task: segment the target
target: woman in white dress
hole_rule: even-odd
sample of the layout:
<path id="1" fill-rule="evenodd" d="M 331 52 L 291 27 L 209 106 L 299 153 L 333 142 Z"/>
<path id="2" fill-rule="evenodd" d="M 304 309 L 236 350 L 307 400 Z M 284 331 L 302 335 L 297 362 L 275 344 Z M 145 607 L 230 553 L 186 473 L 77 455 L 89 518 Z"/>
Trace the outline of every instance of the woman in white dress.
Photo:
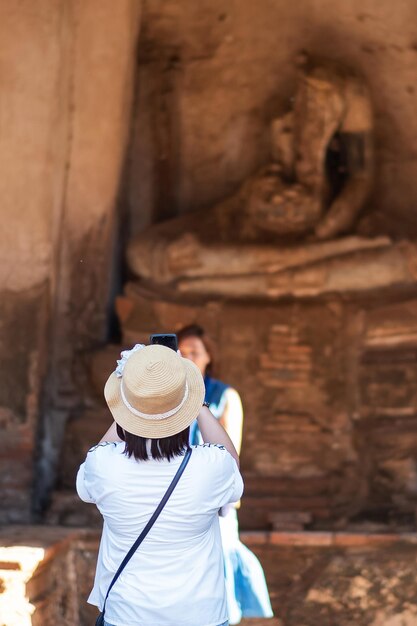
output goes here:
<path id="1" fill-rule="evenodd" d="M 239 504 L 235 503 L 224 507 L 220 521 L 221 534 L 224 554 L 229 621 L 231 625 L 238 624 L 243 617 L 271 618 L 273 614 L 262 566 L 257 558 L 239 539 L 238 521 L 236 508 Z M 243 412 L 241 400 L 237 391 L 220 380 L 213 378 L 213 349 L 209 338 L 200 326 L 193 324 L 182 329 L 178 334 L 178 343 L 181 354 L 195 363 L 204 377 L 205 389 L 205 399 L 209 406 L 211 412 L 228 433 L 237 451 L 240 452 L 242 438 Z M 190 440 L 193 445 L 202 441 L 202 434 L 197 420 L 190 427 Z"/>
<path id="2" fill-rule="evenodd" d="M 114 575 L 130 548 L 149 520 L 185 457 L 190 458 L 177 485 L 157 520 L 112 587 L 105 606 L 104 625 L 112 626 L 228 626 L 228 616 L 224 577 L 224 569 L 218 510 L 242 496 L 243 484 L 238 467 L 238 455 L 227 433 L 204 405 L 204 382 L 199 370 L 192 362 L 166 347 L 155 345 L 145 347 L 139 345 L 123 354 L 116 370 L 107 381 L 103 394 L 115 421 L 99 443 L 90 450 L 77 475 L 77 491 L 82 500 L 96 504 L 104 521 L 93 590 L 88 601 L 103 611 L 106 594 Z M 189 427 L 197 419 L 204 444 L 189 448 Z"/>

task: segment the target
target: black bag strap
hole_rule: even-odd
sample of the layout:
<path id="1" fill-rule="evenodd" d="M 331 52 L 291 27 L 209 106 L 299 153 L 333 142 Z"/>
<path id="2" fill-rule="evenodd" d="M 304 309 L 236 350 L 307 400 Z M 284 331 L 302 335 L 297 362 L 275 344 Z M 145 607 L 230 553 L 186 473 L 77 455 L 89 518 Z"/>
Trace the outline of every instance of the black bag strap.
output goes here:
<path id="1" fill-rule="evenodd" d="M 108 589 L 104 602 L 102 614 L 104 617 L 106 601 L 112 588 L 127 564 L 154 524 L 166 504 L 182 475 L 188 463 L 191 456 L 192 449 L 190 447 L 186 453 L 179 468 L 178 469 L 172 481 L 157 508 L 148 522 L 124 558 L 113 578 Z"/>

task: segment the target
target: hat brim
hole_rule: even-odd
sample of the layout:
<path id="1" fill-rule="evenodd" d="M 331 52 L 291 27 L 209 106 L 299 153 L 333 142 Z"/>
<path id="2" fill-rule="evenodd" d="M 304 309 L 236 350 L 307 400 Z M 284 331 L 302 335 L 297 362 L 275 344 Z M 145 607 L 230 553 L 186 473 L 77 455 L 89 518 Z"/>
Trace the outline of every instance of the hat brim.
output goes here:
<path id="1" fill-rule="evenodd" d="M 155 439 L 172 436 L 186 429 L 196 419 L 204 401 L 205 391 L 204 381 L 199 369 L 192 361 L 181 357 L 185 366 L 188 385 L 188 396 L 182 407 L 173 415 L 164 419 L 149 419 L 140 417 L 130 412 L 122 400 L 120 389 L 122 379 L 113 372 L 108 379 L 104 389 L 104 394 L 106 401 L 116 423 L 129 433 L 146 438 Z"/>

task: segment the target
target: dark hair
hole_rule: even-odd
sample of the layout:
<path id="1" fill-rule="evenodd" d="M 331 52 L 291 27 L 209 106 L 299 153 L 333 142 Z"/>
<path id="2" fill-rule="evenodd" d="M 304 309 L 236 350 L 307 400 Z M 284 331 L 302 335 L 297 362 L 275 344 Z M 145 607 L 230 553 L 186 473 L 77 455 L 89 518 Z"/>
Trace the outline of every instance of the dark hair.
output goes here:
<path id="1" fill-rule="evenodd" d="M 169 461 L 175 457 L 183 455 L 184 451 L 189 449 L 189 427 L 174 436 L 157 439 L 151 439 L 151 446 L 150 455 L 148 454 L 147 445 L 147 439 L 143 437 L 135 435 L 124 430 L 117 424 L 117 433 L 121 440 L 125 441 L 125 447 L 124 452 L 129 458 L 133 456 L 138 461 L 144 460 L 145 461 L 151 458 L 160 460 L 165 459 Z"/>
<path id="2" fill-rule="evenodd" d="M 214 362 L 214 350 L 212 342 L 204 330 L 200 325 L 196 324 L 191 324 L 184 327 L 179 331 L 177 333 L 178 345 L 182 341 L 188 338 L 196 338 L 200 339 L 204 346 L 210 358 L 210 362 L 206 368 L 206 372 L 209 376 L 213 376 Z"/>

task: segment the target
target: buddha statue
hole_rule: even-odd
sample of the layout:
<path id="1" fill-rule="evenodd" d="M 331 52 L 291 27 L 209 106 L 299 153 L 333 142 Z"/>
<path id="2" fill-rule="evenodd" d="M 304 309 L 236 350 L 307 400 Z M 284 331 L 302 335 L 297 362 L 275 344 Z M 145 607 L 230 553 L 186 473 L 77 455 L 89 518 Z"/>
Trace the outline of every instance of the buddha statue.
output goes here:
<path id="1" fill-rule="evenodd" d="M 342 68 L 320 63 L 300 72 L 293 110 L 271 121 L 271 161 L 246 180 L 235 194 L 204 212 L 189 213 L 150 227 L 132 241 L 128 250 L 128 263 L 133 273 L 154 288 L 172 289 L 176 293 L 194 293 L 224 297 L 278 297 L 282 295 L 316 295 L 330 291 L 352 291 L 414 281 L 414 248 L 411 244 L 394 245 L 387 237 L 365 238 L 354 235 L 355 226 L 372 188 L 374 162 L 372 145 L 373 131 L 372 107 L 367 87 L 361 78 Z M 379 273 L 374 271 L 376 265 L 387 268 Z"/>

